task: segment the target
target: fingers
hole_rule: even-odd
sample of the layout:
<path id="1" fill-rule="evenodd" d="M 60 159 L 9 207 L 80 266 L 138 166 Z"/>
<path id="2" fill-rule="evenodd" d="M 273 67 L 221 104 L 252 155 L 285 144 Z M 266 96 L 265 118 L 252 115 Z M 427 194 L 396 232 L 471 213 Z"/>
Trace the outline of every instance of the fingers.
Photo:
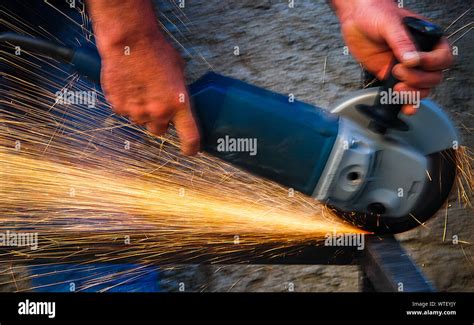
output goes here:
<path id="1" fill-rule="evenodd" d="M 418 52 L 415 45 L 400 21 L 398 27 L 396 23 L 392 23 L 389 28 L 386 28 L 386 33 L 385 38 L 397 59 L 401 63 L 394 66 L 392 73 L 400 82 L 395 86 L 394 90 L 398 92 L 402 91 L 407 92 L 418 92 L 419 99 L 429 96 L 429 90 L 441 82 L 443 76 L 441 70 L 448 68 L 452 63 L 453 59 L 449 44 L 445 38 L 430 52 Z M 415 114 L 419 106 L 419 102 L 417 105 L 406 104 L 402 106 L 402 113 L 409 115 Z M 399 32 L 393 29 L 398 28 Z"/>
<path id="2" fill-rule="evenodd" d="M 173 119 L 178 134 L 181 141 L 181 149 L 184 154 L 188 155 L 192 155 L 196 154 L 199 150 L 200 146 L 200 135 L 195 120 L 193 116 L 189 105 L 186 105 L 184 108 L 177 111 Z"/>
<path id="3" fill-rule="evenodd" d="M 157 102 L 153 102 L 147 106 L 150 118 L 145 125 L 148 131 L 156 136 L 160 136 L 166 133 L 170 122 L 173 116 L 173 110 L 170 108 L 164 107 L 162 103 Z"/>
<path id="4" fill-rule="evenodd" d="M 393 75 L 399 80 L 412 87 L 421 88 L 430 88 L 434 87 L 441 82 L 442 78 L 442 71 L 424 71 L 419 69 L 409 68 L 401 64 L 396 64 L 392 70 Z"/>
<path id="5" fill-rule="evenodd" d="M 185 90 L 178 92 L 177 100 L 172 101 L 172 106 L 165 108 L 159 108 L 154 107 L 149 111 L 152 111 L 151 116 L 152 120 L 146 125 L 149 131 L 157 135 L 161 135 L 165 133 L 169 125 L 169 121 L 173 121 L 175 127 L 181 142 L 181 151 L 186 155 L 195 155 L 200 150 L 200 135 L 188 101 L 187 100 L 188 96 Z"/>
<path id="6" fill-rule="evenodd" d="M 394 19 L 386 24 L 382 30 L 383 36 L 393 52 L 398 61 L 402 63 L 407 67 L 413 67 L 418 66 L 423 69 L 429 71 L 439 71 L 447 68 L 453 63 L 453 57 L 451 53 L 451 49 L 448 42 L 444 37 L 435 47 L 431 52 L 419 52 L 408 32 L 404 26 L 401 19 Z"/>
<path id="7" fill-rule="evenodd" d="M 420 56 L 408 32 L 404 26 L 402 22 L 401 17 L 394 17 L 383 26 L 381 33 L 387 43 L 392 50 L 395 56 L 398 61 L 404 63 L 406 66 L 411 67 L 417 66 L 420 62 Z"/>
<path id="8" fill-rule="evenodd" d="M 150 121 L 150 115 L 142 105 L 138 106 L 135 106 L 129 107 L 129 112 L 130 112 L 128 116 L 130 120 L 134 123 L 139 125 L 143 125 Z"/>
<path id="9" fill-rule="evenodd" d="M 424 98 L 428 96 L 430 92 L 430 89 L 422 88 L 418 88 L 412 87 L 402 82 L 400 82 L 396 84 L 394 88 L 394 91 L 399 92 L 403 91 L 406 92 L 419 92 L 420 96 L 420 98 Z"/>
<path id="10" fill-rule="evenodd" d="M 164 107 L 162 103 L 155 102 L 145 106 L 133 104 L 116 106 L 112 106 L 115 112 L 126 116 L 133 122 L 137 124 L 144 125 L 148 131 L 158 136 L 165 134 L 169 126 L 170 121 L 173 120 L 175 126 L 181 141 L 181 148 L 183 153 L 187 155 L 194 155 L 199 151 L 200 145 L 200 135 L 189 105 L 183 103 L 171 104 L 175 107 Z"/>
<path id="11" fill-rule="evenodd" d="M 450 46 L 447 40 L 443 38 L 441 42 L 432 50 L 434 51 L 426 52 L 420 52 L 420 67 L 425 70 L 430 71 L 437 71 L 441 70 L 446 69 L 453 63 L 453 58 Z"/>
<path id="12" fill-rule="evenodd" d="M 165 134 L 169 126 L 169 122 L 167 121 L 152 121 L 154 122 L 149 122 L 145 124 L 146 127 L 148 131 L 158 136 Z"/>
<path id="13" fill-rule="evenodd" d="M 417 110 L 416 106 L 412 105 L 403 105 L 401 110 L 403 114 L 408 115 L 412 115 L 416 114 Z"/>
<path id="14" fill-rule="evenodd" d="M 394 91 L 399 92 L 404 92 L 413 94 L 412 98 L 417 100 L 417 102 L 416 103 L 412 102 L 412 104 L 406 104 L 402 106 L 402 113 L 407 115 L 411 115 L 415 114 L 420 105 L 419 100 L 428 96 L 430 91 L 429 89 L 419 88 L 412 87 L 402 82 L 400 82 L 395 85 L 394 90 Z"/>

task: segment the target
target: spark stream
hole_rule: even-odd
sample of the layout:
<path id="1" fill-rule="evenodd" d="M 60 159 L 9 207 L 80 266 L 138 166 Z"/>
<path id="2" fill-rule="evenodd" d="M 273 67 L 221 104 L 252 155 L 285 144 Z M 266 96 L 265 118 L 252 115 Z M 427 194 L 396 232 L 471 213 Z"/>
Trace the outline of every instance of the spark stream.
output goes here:
<path id="1" fill-rule="evenodd" d="M 222 254 L 250 251 L 261 245 L 272 244 L 276 249 L 264 253 L 272 256 L 279 249 L 320 241 L 327 232 L 348 233 L 362 233 L 358 229 L 337 219 L 331 212 L 318 202 L 273 183 L 248 174 L 204 153 L 194 157 L 184 157 L 179 152 L 179 145 L 174 130 L 166 137 L 157 138 L 112 112 L 102 95 L 98 93 L 95 109 L 90 109 L 87 104 L 70 105 L 56 101 L 56 92 L 66 87 L 71 91 L 93 91 L 88 84 L 71 75 L 67 84 L 53 77 L 41 78 L 35 83 L 31 82 L 34 66 L 30 61 L 7 53 L 6 61 L 16 67 L 15 75 L 5 74 L 6 99 L 0 110 L 0 231 L 26 228 L 38 233 L 38 250 L 25 252 L 29 258 L 50 258 L 63 260 L 69 256 L 100 256 L 101 261 L 127 256 L 140 261 L 161 261 L 165 254 L 184 252 Z M 125 243 L 125 247 L 111 251 L 109 246 L 118 241 Z"/>

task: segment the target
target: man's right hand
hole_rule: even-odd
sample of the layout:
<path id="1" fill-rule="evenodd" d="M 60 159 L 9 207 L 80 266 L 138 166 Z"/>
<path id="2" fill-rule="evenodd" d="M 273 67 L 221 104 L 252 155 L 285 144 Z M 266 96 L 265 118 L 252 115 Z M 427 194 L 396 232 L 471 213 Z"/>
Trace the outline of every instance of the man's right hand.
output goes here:
<path id="1" fill-rule="evenodd" d="M 96 0 L 88 2 L 93 21 L 97 44 L 102 60 L 101 83 L 107 99 L 111 104 L 116 113 L 129 117 L 133 122 L 146 126 L 149 131 L 157 135 L 164 135 L 171 121 L 175 126 L 181 141 L 181 149 L 184 154 L 191 155 L 195 154 L 199 151 L 200 136 L 191 110 L 189 97 L 185 84 L 182 60 L 178 53 L 166 40 L 157 25 L 152 6 L 148 1 L 107 1 Z"/>

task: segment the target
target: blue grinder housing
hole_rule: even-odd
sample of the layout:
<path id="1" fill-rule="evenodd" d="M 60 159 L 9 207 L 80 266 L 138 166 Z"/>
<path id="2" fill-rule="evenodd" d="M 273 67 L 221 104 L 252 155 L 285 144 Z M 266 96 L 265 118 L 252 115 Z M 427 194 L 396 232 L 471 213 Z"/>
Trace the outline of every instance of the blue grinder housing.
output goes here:
<path id="1" fill-rule="evenodd" d="M 203 150 L 234 165 L 309 195 L 312 194 L 325 167 L 338 133 L 339 119 L 336 114 L 331 114 L 321 109 L 299 101 L 290 101 L 288 97 L 230 78 L 210 72 L 189 86 L 195 114 L 201 129 Z M 256 139 L 257 154 L 252 155 L 248 152 L 240 151 L 218 150 L 219 139 Z"/>

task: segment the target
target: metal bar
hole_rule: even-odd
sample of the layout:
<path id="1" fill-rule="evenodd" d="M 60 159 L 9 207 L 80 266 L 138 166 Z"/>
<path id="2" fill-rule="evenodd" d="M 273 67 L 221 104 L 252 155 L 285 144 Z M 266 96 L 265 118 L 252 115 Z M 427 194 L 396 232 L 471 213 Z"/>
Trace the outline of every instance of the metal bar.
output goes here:
<path id="1" fill-rule="evenodd" d="M 360 263 L 364 277 L 364 282 L 363 289 L 370 291 L 371 288 L 376 291 L 381 292 L 432 292 L 437 291 L 425 277 L 397 240 L 392 235 L 383 237 L 371 236 L 366 236 L 366 248 Z"/>
<path id="2" fill-rule="evenodd" d="M 152 265 L 158 266 L 172 264 L 254 264 L 281 265 L 355 265 L 359 264 L 362 272 L 362 280 L 361 285 L 362 291 L 405 292 L 431 292 L 436 291 L 433 287 L 394 237 L 390 236 L 365 236 L 365 249 L 361 251 L 354 247 L 337 247 L 325 246 L 321 243 L 304 245 L 298 245 L 282 248 L 276 243 L 272 245 L 267 244 L 244 249 L 231 243 L 208 244 L 193 250 L 187 249 L 177 252 L 160 254 L 158 257 L 152 250 L 153 242 L 148 246 L 142 242 L 140 246 L 135 248 L 131 245 L 110 242 L 77 245 L 59 245 L 55 250 L 42 253 L 41 251 L 24 254 L 17 254 L 15 250 L 0 249 L 0 259 L 5 262 L 23 263 L 31 265 L 49 263 L 107 263 L 128 263 Z"/>

